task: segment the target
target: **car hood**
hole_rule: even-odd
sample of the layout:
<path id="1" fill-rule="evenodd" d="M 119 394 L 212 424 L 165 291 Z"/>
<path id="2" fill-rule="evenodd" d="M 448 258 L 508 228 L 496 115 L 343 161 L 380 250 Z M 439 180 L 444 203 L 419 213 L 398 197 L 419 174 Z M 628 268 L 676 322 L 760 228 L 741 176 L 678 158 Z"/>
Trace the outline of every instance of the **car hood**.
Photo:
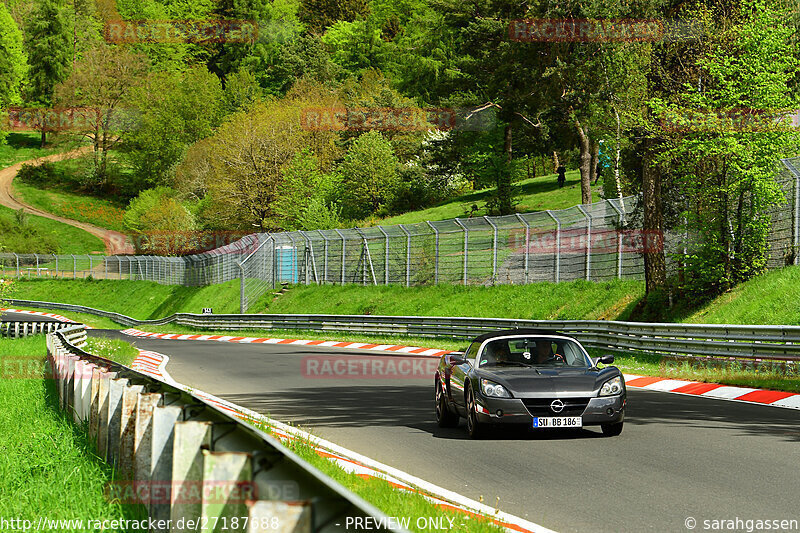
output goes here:
<path id="1" fill-rule="evenodd" d="M 516 397 L 580 396 L 587 396 L 594 395 L 605 381 L 620 373 L 617 369 L 607 368 L 600 371 L 588 369 L 548 369 L 540 368 L 541 375 L 531 368 L 505 368 L 481 372 L 481 377 L 494 381 L 504 386 Z"/>

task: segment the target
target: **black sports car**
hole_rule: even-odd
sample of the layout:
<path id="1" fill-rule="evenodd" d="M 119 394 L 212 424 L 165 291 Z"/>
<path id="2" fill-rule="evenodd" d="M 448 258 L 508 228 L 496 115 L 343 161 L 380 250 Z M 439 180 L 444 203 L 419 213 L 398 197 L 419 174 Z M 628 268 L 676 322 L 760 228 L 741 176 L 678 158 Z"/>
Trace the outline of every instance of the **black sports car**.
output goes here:
<path id="1" fill-rule="evenodd" d="M 592 359 L 578 341 L 572 337 L 552 331 L 525 329 L 514 329 L 485 334 L 475 338 L 463 354 L 445 354 L 440 360 L 435 377 L 436 418 L 440 428 L 457 426 L 460 417 L 467 418 L 467 431 L 472 438 L 478 437 L 491 425 L 519 425 L 537 430 L 575 428 L 591 425 L 600 425 L 605 436 L 616 436 L 622 432 L 626 399 L 626 389 L 624 379 L 619 369 L 613 366 L 598 368 L 599 363 L 606 365 L 613 363 L 614 355 Z"/>

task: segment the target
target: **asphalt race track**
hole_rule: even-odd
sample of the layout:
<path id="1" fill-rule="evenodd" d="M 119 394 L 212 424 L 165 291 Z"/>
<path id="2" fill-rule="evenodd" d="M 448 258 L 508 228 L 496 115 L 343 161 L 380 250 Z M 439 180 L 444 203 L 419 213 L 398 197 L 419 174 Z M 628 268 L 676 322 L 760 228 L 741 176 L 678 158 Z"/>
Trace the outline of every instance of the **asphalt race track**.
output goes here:
<path id="1" fill-rule="evenodd" d="M 312 379 L 303 376 L 301 358 L 310 356 L 371 357 L 387 359 L 387 353 L 299 346 L 137 339 L 112 331 L 90 330 L 90 335 L 106 335 L 134 342 L 138 347 L 170 355 L 168 370 L 176 380 L 281 420 L 290 421 L 326 439 L 468 497 L 493 505 L 499 499 L 501 509 L 557 531 L 686 531 L 685 518 L 695 517 L 700 531 L 705 519 L 800 519 L 798 507 L 798 444 L 800 440 L 800 411 L 634 389 L 628 391 L 627 425 L 619 438 L 603 438 L 598 428 L 544 435 L 511 432 L 481 441 L 470 441 L 462 427 L 442 430 L 434 423 L 432 379 Z"/>
<path id="2" fill-rule="evenodd" d="M 33 315 L 24 313 L 3 312 L 0 317 L 0 321 L 5 322 L 14 322 L 37 321 L 54 322 L 59 321 L 54 318 L 46 316 L 37 315 Z"/>

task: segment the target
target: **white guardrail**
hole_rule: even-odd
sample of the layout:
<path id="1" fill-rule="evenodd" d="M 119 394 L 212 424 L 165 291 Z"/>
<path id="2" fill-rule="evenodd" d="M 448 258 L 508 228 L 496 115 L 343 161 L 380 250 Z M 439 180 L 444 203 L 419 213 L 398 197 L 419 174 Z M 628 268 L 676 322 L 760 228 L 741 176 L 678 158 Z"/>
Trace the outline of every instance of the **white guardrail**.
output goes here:
<path id="1" fill-rule="evenodd" d="M 15 305 L 87 313 L 105 317 L 127 326 L 138 326 L 175 324 L 209 330 L 301 330 L 358 333 L 378 335 L 468 339 L 489 331 L 512 328 L 534 328 L 555 330 L 576 336 L 586 347 L 616 351 L 645 352 L 677 356 L 701 356 L 790 361 L 800 361 L 800 326 L 684 324 L 583 320 L 527 320 L 463 317 L 388 316 L 355 315 L 203 314 L 179 313 L 161 319 L 151 320 L 139 320 L 120 314 L 79 305 L 14 299 L 9 301 Z"/>
<path id="2" fill-rule="evenodd" d="M 376 524 L 375 530 L 402 533 L 406 530 L 381 526 L 391 523 L 382 512 L 342 486 L 286 448 L 276 438 L 195 395 L 119 364 L 87 353 L 77 345 L 85 343 L 86 329 L 84 325 L 72 325 L 47 336 L 48 359 L 55 379 L 61 408 L 73 414 L 76 423 L 88 422 L 90 439 L 97 445 L 98 454 L 116 468 L 114 487 L 123 502 L 144 504 L 155 531 L 282 531 L 296 533 L 331 533 L 345 530 L 347 517 Z M 186 527 L 190 523 L 207 525 Z"/>
<path id="3" fill-rule="evenodd" d="M 54 321 L 40 321 L 35 319 L 30 321 L 4 321 L 0 322 L 0 337 L 5 337 L 18 338 L 37 334 L 50 333 L 60 329 L 66 328 L 73 324 Z"/>

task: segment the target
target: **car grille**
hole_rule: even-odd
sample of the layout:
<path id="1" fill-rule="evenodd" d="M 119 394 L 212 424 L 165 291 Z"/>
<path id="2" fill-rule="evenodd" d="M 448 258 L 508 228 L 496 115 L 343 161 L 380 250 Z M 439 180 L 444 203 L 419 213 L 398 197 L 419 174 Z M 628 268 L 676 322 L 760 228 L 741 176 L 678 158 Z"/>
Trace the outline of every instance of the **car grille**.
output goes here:
<path id="1" fill-rule="evenodd" d="M 532 416 L 545 417 L 578 416 L 582 415 L 589 402 L 590 398 L 559 398 L 564 404 L 564 409 L 559 413 L 554 413 L 550 406 L 556 398 L 523 398 L 522 401 L 529 412 Z"/>

